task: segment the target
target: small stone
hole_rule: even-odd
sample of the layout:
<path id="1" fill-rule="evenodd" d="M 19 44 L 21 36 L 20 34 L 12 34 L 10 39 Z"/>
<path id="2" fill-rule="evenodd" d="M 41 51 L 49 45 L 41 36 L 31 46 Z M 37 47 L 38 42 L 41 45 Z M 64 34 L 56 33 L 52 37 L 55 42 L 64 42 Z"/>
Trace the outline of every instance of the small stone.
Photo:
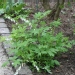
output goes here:
<path id="1" fill-rule="evenodd" d="M 21 69 L 18 74 L 21 75 L 33 75 L 31 71 L 27 65 L 24 65 Z"/>
<path id="2" fill-rule="evenodd" d="M 0 28 L 0 33 L 4 34 L 4 33 L 8 34 L 6 33 L 10 33 L 8 29 L 9 28 Z"/>
<path id="3" fill-rule="evenodd" d="M 68 56 L 66 55 L 62 55 L 63 58 L 68 58 Z"/>
<path id="4" fill-rule="evenodd" d="M 4 22 L 6 21 L 2 18 L 0 18 L 0 23 Z"/>
<path id="5" fill-rule="evenodd" d="M 61 72 L 59 70 L 55 70 L 56 74 L 57 73 Z"/>
<path id="6" fill-rule="evenodd" d="M 4 23 L 0 23 L 0 28 L 5 27 L 6 27 L 8 26 Z"/>

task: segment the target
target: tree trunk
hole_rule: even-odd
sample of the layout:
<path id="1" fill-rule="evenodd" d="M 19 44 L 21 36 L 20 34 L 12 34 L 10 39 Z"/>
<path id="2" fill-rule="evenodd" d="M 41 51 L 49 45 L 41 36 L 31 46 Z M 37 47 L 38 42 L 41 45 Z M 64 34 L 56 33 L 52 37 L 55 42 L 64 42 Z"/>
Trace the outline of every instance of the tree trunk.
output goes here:
<path id="1" fill-rule="evenodd" d="M 58 2 L 57 5 L 58 5 L 54 18 L 54 20 L 57 20 L 58 19 L 62 8 L 63 8 L 65 0 L 61 0 L 63 1 L 59 4 Z M 60 0 L 58 0 L 58 1 L 59 1 Z"/>
<path id="2" fill-rule="evenodd" d="M 43 4 L 42 5 L 46 11 L 51 9 L 51 8 L 49 4 L 48 0 L 42 0 Z"/>
<path id="3" fill-rule="evenodd" d="M 64 4 L 65 0 L 62 0 L 61 4 L 60 1 L 61 0 L 57 0 L 57 5 L 56 3 L 52 9 L 51 8 L 49 4 L 48 0 L 42 0 L 43 2 L 43 4 L 42 4 L 45 10 L 48 11 L 46 10 L 51 10 L 50 14 L 48 16 L 50 21 L 51 20 L 57 20 L 59 17 L 60 11 L 61 13 L 62 6 L 64 6 Z"/>

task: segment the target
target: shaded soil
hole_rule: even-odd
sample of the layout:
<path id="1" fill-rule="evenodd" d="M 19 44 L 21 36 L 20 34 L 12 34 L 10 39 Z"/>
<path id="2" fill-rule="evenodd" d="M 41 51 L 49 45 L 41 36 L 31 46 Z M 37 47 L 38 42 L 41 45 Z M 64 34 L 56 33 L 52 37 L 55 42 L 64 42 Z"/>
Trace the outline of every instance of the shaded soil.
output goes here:
<path id="1" fill-rule="evenodd" d="M 59 57 L 56 59 L 60 62 L 60 66 L 56 66 L 56 67 L 52 69 L 52 74 L 48 74 L 44 72 L 42 73 L 33 72 L 33 75 L 75 75 L 75 47 L 74 45 L 71 49 L 70 48 L 68 52 L 63 54 Z M 71 39 L 69 40 L 75 39 L 74 31 L 75 25 L 75 15 L 74 17 L 75 13 L 75 3 L 73 3 L 71 7 L 65 6 L 65 8 L 61 11 L 60 16 L 62 23 L 62 24 L 57 30 L 56 28 L 56 32 L 58 32 L 62 31 L 64 35 L 69 37 Z M 8 20 L 6 20 L 6 22 L 10 30 L 12 29 L 12 24 L 11 26 L 12 22 Z"/>

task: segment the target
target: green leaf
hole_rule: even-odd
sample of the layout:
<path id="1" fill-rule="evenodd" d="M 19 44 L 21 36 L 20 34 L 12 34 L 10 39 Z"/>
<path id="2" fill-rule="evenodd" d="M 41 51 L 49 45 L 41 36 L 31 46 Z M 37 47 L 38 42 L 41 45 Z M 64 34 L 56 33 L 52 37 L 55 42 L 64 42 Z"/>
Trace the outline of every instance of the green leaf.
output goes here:
<path id="1" fill-rule="evenodd" d="M 53 60 L 55 64 L 56 65 L 60 65 L 60 64 L 57 60 Z"/>
<path id="2" fill-rule="evenodd" d="M 71 2 L 69 0 L 68 2 L 68 6 L 71 6 Z"/>
<path id="3" fill-rule="evenodd" d="M 25 4 L 16 4 L 13 6 L 13 10 L 16 11 L 22 10 L 22 8 L 23 8 Z"/>
<path id="4" fill-rule="evenodd" d="M 40 24 L 40 25 L 44 26 L 42 25 L 46 25 L 46 22 L 45 21 L 41 21 Z"/>
<path id="5" fill-rule="evenodd" d="M 16 59 L 12 65 L 15 67 L 16 67 L 21 64 L 21 60 L 20 59 Z"/>
<path id="6" fill-rule="evenodd" d="M 0 15 L 4 14 L 5 12 L 5 10 L 4 9 L 0 9 Z"/>
<path id="7" fill-rule="evenodd" d="M 42 69 L 45 69 L 48 73 L 52 74 L 51 69 L 50 71 L 49 66 L 46 66 Z"/>
<path id="8" fill-rule="evenodd" d="M 60 20 L 56 20 L 58 21 L 54 21 L 50 23 L 51 26 L 58 27 L 60 24 L 61 26 L 61 24 Z"/>
<path id="9" fill-rule="evenodd" d="M 3 67 L 5 67 L 10 63 L 7 61 L 3 63 L 2 66 Z"/>
<path id="10" fill-rule="evenodd" d="M 49 56 L 54 57 L 55 56 L 53 52 L 49 51 L 48 52 Z"/>

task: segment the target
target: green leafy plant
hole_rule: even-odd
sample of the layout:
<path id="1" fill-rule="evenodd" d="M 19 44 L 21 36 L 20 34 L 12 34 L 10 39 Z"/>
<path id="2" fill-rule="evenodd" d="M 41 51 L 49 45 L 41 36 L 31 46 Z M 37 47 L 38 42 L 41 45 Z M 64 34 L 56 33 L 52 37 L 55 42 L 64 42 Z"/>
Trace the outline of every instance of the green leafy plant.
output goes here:
<path id="1" fill-rule="evenodd" d="M 5 40 L 5 38 L 1 36 L 0 37 L 0 42 L 6 41 Z"/>
<path id="2" fill-rule="evenodd" d="M 42 70 L 44 70 L 48 72 L 49 73 L 51 73 L 51 67 L 52 69 L 55 65 L 59 65 L 60 64 L 55 58 L 56 55 L 58 55 L 58 53 L 66 52 L 67 50 L 67 48 L 71 48 L 72 44 L 71 46 L 72 43 L 67 39 L 69 38 L 65 37 L 64 36 L 61 32 L 57 34 L 53 34 L 55 33 L 54 31 L 54 25 L 56 25 L 55 27 L 58 27 L 60 23 L 60 20 L 55 21 L 50 23 L 50 27 L 49 25 L 48 27 L 45 21 L 43 21 L 43 18 L 47 16 L 50 12 L 51 11 L 48 11 L 44 12 L 43 13 L 41 12 L 35 13 L 34 18 L 33 20 L 27 20 L 22 18 L 22 20 L 26 21 L 22 24 L 17 23 L 17 25 L 13 28 L 11 36 L 12 38 L 12 50 L 10 50 L 14 53 L 14 57 L 15 57 L 17 58 L 13 59 L 13 61 L 16 60 L 16 65 L 18 64 L 25 63 L 30 63 L 31 65 L 31 66 L 35 67 L 35 68 L 39 73 Z M 18 63 L 17 63 L 17 59 L 19 59 Z M 14 61 L 13 64 L 15 65 Z"/>
<path id="3" fill-rule="evenodd" d="M 10 15 L 8 16 L 14 17 L 19 16 L 21 14 L 22 15 L 23 14 L 29 14 L 30 13 L 30 10 L 28 9 L 24 9 L 24 8 L 26 4 L 22 2 L 24 1 L 22 0 L 18 0 L 18 2 L 16 2 L 13 0 L 5 0 L 1 1 L 0 5 L 1 3 L 0 8 L 0 15 L 5 14 Z M 28 12 L 29 12 L 29 13 L 28 13 Z"/>
<path id="4" fill-rule="evenodd" d="M 31 11 L 30 9 L 25 9 L 24 6 L 25 8 L 25 4 L 23 3 L 17 3 L 13 4 L 13 5 L 9 11 L 6 11 L 6 13 L 4 15 L 5 18 L 10 20 L 15 23 L 17 23 L 18 20 L 21 20 L 21 17 L 26 18 L 27 18 Z"/>
<path id="5" fill-rule="evenodd" d="M 19 2 L 15 3 L 11 6 L 9 10 L 7 8 L 6 13 L 9 14 L 13 14 L 14 15 L 15 14 L 16 15 L 20 13 L 21 10 L 22 12 L 22 8 L 26 5 L 23 3 L 17 3 Z M 9 6 L 8 5 L 8 7 L 9 7 Z"/>
<path id="6" fill-rule="evenodd" d="M 5 13 L 4 7 L 5 9 L 6 4 L 6 0 L 0 0 L 0 15 L 1 15 Z"/>

